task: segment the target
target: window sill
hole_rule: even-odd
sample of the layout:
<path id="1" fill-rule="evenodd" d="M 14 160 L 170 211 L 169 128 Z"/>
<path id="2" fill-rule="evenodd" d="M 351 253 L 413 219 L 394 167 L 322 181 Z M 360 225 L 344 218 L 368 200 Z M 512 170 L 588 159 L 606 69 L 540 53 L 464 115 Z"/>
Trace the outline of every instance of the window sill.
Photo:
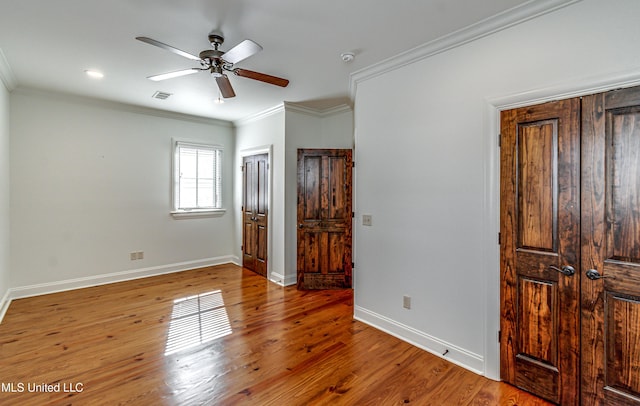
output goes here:
<path id="1" fill-rule="evenodd" d="M 174 211 L 170 212 L 170 213 L 174 219 L 196 218 L 211 217 L 221 217 L 226 213 L 226 209 L 212 209 L 210 210 L 186 210 Z"/>

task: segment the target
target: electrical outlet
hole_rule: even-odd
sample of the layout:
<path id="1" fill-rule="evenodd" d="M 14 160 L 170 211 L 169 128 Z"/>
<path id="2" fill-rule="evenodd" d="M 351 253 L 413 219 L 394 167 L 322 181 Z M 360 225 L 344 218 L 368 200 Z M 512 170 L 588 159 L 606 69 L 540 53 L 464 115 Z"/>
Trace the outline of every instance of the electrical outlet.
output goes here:
<path id="1" fill-rule="evenodd" d="M 362 215 L 362 225 L 365 226 L 372 226 L 372 215 L 364 214 L 366 215 Z"/>
<path id="2" fill-rule="evenodd" d="M 143 251 L 139 251 L 138 253 L 137 251 L 137 259 L 139 260 L 144 259 L 144 253 Z"/>
<path id="3" fill-rule="evenodd" d="M 406 309 L 410 309 L 411 307 L 411 297 L 406 295 L 404 296 L 403 297 L 403 307 Z"/>
<path id="4" fill-rule="evenodd" d="M 137 259 L 137 253 L 135 252 L 131 252 L 130 255 L 130 260 L 132 260 L 132 261 Z"/>

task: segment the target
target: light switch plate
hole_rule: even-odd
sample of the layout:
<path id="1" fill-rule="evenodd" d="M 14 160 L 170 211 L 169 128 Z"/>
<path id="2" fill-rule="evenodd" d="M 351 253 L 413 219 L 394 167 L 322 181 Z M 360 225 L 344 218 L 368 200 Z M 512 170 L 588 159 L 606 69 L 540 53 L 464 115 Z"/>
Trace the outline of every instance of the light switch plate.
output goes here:
<path id="1" fill-rule="evenodd" d="M 406 295 L 404 296 L 403 297 L 403 307 L 406 309 L 410 309 L 411 307 L 411 297 Z"/>
<path id="2" fill-rule="evenodd" d="M 372 215 L 364 214 L 366 215 L 362 215 L 362 225 L 365 226 L 372 226 Z"/>

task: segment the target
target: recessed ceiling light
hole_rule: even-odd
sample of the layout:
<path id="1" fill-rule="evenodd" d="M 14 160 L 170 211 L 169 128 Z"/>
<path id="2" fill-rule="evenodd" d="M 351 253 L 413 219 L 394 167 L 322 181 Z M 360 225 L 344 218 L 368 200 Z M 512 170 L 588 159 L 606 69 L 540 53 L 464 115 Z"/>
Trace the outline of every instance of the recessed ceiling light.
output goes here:
<path id="1" fill-rule="evenodd" d="M 85 70 L 85 72 L 88 76 L 92 78 L 99 79 L 104 77 L 104 74 L 98 71 L 92 70 Z"/>

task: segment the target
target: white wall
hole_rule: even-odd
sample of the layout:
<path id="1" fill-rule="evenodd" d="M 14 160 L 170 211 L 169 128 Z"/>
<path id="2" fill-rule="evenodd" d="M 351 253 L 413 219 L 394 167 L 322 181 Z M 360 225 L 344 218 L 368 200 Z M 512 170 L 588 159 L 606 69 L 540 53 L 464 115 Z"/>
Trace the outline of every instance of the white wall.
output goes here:
<path id="1" fill-rule="evenodd" d="M 11 286 L 17 295 L 38 293 L 39 289 L 47 291 L 182 269 L 232 260 L 235 231 L 233 224 L 233 176 L 234 147 L 233 128 L 229 123 L 164 114 L 144 109 L 63 95 L 17 90 L 11 95 Z M 171 215 L 171 174 L 172 136 L 218 144 L 223 146 L 223 205 L 228 211 L 224 216 L 213 218 L 174 219 Z M 128 254 L 133 251 L 144 251 L 144 260 L 131 261 Z"/>
<path id="2" fill-rule="evenodd" d="M 8 293 L 9 285 L 10 255 L 10 153 L 9 118 L 10 114 L 9 93 L 4 84 L 0 80 L 0 320 L 2 319 L 5 302 L 5 297 Z"/>
<path id="3" fill-rule="evenodd" d="M 449 349 L 446 358 L 493 378 L 497 378 L 497 329 L 499 324 L 497 219 L 499 211 L 497 191 L 497 109 L 511 102 L 524 104 L 594 89 L 607 82 L 613 86 L 638 74 L 640 55 L 636 50 L 640 37 L 640 3 L 635 0 L 586 0 L 461 46 L 363 80 L 357 84 L 355 111 L 357 177 L 356 196 L 357 203 L 355 301 L 355 316 L 440 355 Z M 362 227 L 359 220 L 362 214 L 373 214 L 373 227 Z M 402 295 L 412 296 L 412 310 L 402 309 Z"/>
<path id="4" fill-rule="evenodd" d="M 353 137 L 353 113 L 350 107 L 344 106 L 329 112 L 321 113 L 299 107 L 292 103 L 286 103 L 285 107 L 286 111 L 286 207 L 285 252 L 287 275 L 289 281 L 295 282 L 297 274 L 297 150 L 302 148 L 315 149 L 350 149 L 354 148 Z"/>
<path id="5" fill-rule="evenodd" d="M 305 108 L 292 103 L 285 103 L 282 107 L 260 117 L 243 122 L 237 123 L 236 138 L 237 162 L 241 162 L 242 156 L 271 149 L 271 163 L 270 174 L 272 182 L 271 197 L 270 236 L 268 270 L 270 279 L 284 285 L 296 284 L 297 258 L 297 148 L 353 148 L 353 112 L 348 106 L 342 106 L 330 111 L 322 112 Z M 235 179 L 236 192 L 236 206 L 240 208 L 242 195 L 242 175 L 239 171 Z M 240 212 L 236 217 L 236 230 L 238 236 L 237 251 L 238 256 L 242 237 Z"/>
<path id="6" fill-rule="evenodd" d="M 242 164 L 242 157 L 267 151 L 270 155 L 270 164 L 269 173 L 271 181 L 269 193 L 270 199 L 269 205 L 268 226 L 269 231 L 267 272 L 268 278 L 285 285 L 285 237 L 284 226 L 285 208 L 284 201 L 285 191 L 284 180 L 285 169 L 284 148 L 285 128 L 284 110 L 281 106 L 274 111 L 261 117 L 237 124 L 236 131 L 236 169 L 240 168 Z M 240 210 L 242 203 L 242 172 L 237 170 L 234 182 L 235 187 L 234 202 L 236 238 L 233 251 L 235 255 L 241 258 L 242 231 L 242 214 Z"/>

